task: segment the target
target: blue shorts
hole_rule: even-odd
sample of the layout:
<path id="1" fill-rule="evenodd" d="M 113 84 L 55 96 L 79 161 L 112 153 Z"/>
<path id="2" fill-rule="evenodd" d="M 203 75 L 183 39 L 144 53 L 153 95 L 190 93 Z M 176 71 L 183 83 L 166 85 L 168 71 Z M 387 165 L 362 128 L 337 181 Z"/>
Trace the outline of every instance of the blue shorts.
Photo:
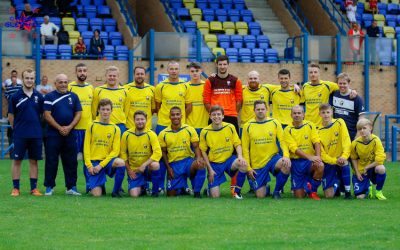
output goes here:
<path id="1" fill-rule="evenodd" d="M 116 158 L 113 158 L 105 167 L 101 169 L 101 170 L 98 174 L 94 175 L 89 174 L 88 179 L 88 186 L 90 190 L 101 186 L 105 184 L 107 180 L 106 178 L 106 174 L 107 175 L 112 178 L 114 175 L 116 171 L 116 169 L 112 167 L 113 163 Z M 101 161 L 91 161 L 93 166 L 94 166 L 98 165 Z"/>
<path id="2" fill-rule="evenodd" d="M 324 166 L 324 171 L 322 181 L 323 190 L 333 187 L 336 185 L 338 185 L 338 181 L 337 170 L 341 166 L 324 163 L 325 167 Z"/>
<path id="3" fill-rule="evenodd" d="M 163 130 L 166 128 L 167 128 L 167 126 L 159 125 L 157 124 L 155 131 L 155 132 L 157 135 Z"/>
<path id="4" fill-rule="evenodd" d="M 354 191 L 354 195 L 357 196 L 363 194 L 368 194 L 368 192 L 370 185 L 370 181 L 374 184 L 376 184 L 376 177 L 375 168 L 372 168 L 367 170 L 367 174 L 365 175 L 363 175 L 363 181 L 359 181 L 356 175 L 354 174 L 352 177 L 353 187 Z"/>
<path id="5" fill-rule="evenodd" d="M 193 158 L 189 157 L 175 162 L 170 163 L 170 166 L 173 170 L 174 174 L 174 178 L 172 179 L 168 179 L 167 184 L 167 190 L 176 190 L 182 188 L 186 188 L 187 186 L 187 179 L 190 178 L 190 169 L 194 160 Z"/>
<path id="6" fill-rule="evenodd" d="M 276 154 L 267 162 L 265 166 L 259 169 L 255 169 L 256 175 L 256 179 L 257 180 L 253 181 L 250 180 L 253 190 L 256 190 L 266 185 L 271 179 L 269 173 L 271 173 L 275 176 L 276 175 L 275 170 L 275 166 L 278 161 L 282 158 L 282 156 L 278 154 Z"/>
<path id="7" fill-rule="evenodd" d="M 144 173 L 136 173 L 136 177 L 137 176 L 135 179 L 131 179 L 128 174 L 128 190 L 132 190 L 130 189 L 141 187 L 145 185 L 150 179 L 148 175 L 148 173 L 147 168 Z"/>
<path id="8" fill-rule="evenodd" d="M 291 167 L 291 178 L 292 190 L 305 189 L 310 175 L 311 165 L 312 167 L 312 162 L 306 159 L 291 159 L 292 164 Z"/>
<path id="9" fill-rule="evenodd" d="M 76 141 L 78 153 L 81 152 L 83 153 L 83 147 L 85 134 L 85 130 L 77 130 L 79 129 L 75 130 L 74 131 L 76 137 Z"/>
<path id="10" fill-rule="evenodd" d="M 235 175 L 237 171 L 231 171 L 231 169 L 233 162 L 237 159 L 237 155 L 232 155 L 232 156 L 222 163 L 218 163 L 212 162 L 210 163 L 212 168 L 216 174 L 214 175 L 214 179 L 213 183 L 208 183 L 208 187 L 211 188 L 218 186 L 219 186 L 223 183 L 226 182 L 225 171 L 231 178 Z"/>
<path id="11" fill-rule="evenodd" d="M 122 138 L 123 133 L 127 130 L 126 125 L 122 123 L 118 123 L 120 124 L 115 124 L 120 128 L 121 136 Z"/>
<path id="12" fill-rule="evenodd" d="M 239 138 L 243 137 L 242 136 L 242 134 L 243 128 L 239 128 Z"/>
<path id="13" fill-rule="evenodd" d="M 42 151 L 43 139 L 41 138 L 15 138 L 14 136 L 13 141 L 14 145 L 14 149 L 12 155 L 12 159 L 17 160 L 23 160 L 26 152 L 27 149 L 28 151 L 28 158 L 32 160 L 41 160 L 42 158 Z"/>
<path id="14" fill-rule="evenodd" d="M 202 128 L 195 128 L 195 129 L 197 133 L 199 137 L 202 129 Z"/>

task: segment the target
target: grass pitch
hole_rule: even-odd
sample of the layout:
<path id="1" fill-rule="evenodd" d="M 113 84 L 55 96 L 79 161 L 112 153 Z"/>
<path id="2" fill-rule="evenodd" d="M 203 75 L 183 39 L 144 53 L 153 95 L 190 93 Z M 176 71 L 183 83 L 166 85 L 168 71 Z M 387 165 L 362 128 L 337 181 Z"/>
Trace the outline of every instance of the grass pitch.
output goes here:
<path id="1" fill-rule="evenodd" d="M 400 198 L 399 189 L 400 171 L 398 163 L 387 164 L 388 177 L 384 189 L 388 201 L 368 200 L 348 200 L 339 199 L 315 201 L 307 199 L 297 201 L 287 192 L 282 200 L 276 201 L 270 198 L 260 199 L 245 195 L 245 199 L 240 201 L 230 198 L 227 183 L 222 187 L 223 197 L 218 199 L 184 197 L 172 198 L 161 197 L 157 198 L 146 197 L 135 199 L 127 197 L 120 199 L 112 199 L 109 193 L 107 197 L 95 198 L 84 195 L 80 197 L 71 197 L 64 194 L 64 179 L 60 168 L 55 195 L 51 197 L 32 197 L 29 192 L 28 164 L 24 162 L 21 183 L 21 197 L 10 197 L 12 187 L 9 160 L 2 160 L 0 164 L 0 249 L 187 249 L 342 249 L 346 248 L 361 249 L 400 249 Z M 43 162 L 40 162 L 39 187 L 44 192 L 42 184 L 44 173 Z M 80 170 L 78 190 L 84 190 L 83 179 Z M 107 190 L 111 190 L 113 181 L 109 181 Z M 289 184 L 284 189 L 289 191 Z M 126 180 L 123 185 L 126 190 Z"/>

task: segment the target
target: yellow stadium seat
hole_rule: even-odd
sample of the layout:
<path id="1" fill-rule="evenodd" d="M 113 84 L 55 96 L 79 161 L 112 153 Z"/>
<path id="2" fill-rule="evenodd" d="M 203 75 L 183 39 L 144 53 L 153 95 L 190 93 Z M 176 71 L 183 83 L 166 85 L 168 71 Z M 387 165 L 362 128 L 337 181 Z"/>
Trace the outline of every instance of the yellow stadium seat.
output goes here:
<path id="1" fill-rule="evenodd" d="M 193 8 L 189 10 L 190 14 L 192 18 L 192 21 L 199 22 L 197 21 L 201 21 L 202 17 L 202 13 L 201 9 L 197 8 Z"/>
<path id="2" fill-rule="evenodd" d="M 71 45 L 75 45 L 77 42 L 77 41 L 80 36 L 80 32 L 78 31 L 68 31 L 69 37 L 69 42 Z"/>
<path id="3" fill-rule="evenodd" d="M 380 0 L 381 4 L 382 3 L 388 4 L 390 2 L 387 0 Z"/>
<path id="4" fill-rule="evenodd" d="M 209 48 L 216 48 L 217 46 L 217 42 L 218 40 L 216 35 L 214 34 L 208 34 L 204 36 L 204 39 L 207 44 Z"/>
<path id="5" fill-rule="evenodd" d="M 389 26 L 384 26 L 383 28 L 383 32 L 385 36 L 385 37 L 390 38 L 394 38 L 395 36 L 395 29 L 393 27 Z"/>
<path id="6" fill-rule="evenodd" d="M 210 32 L 217 33 L 223 33 L 223 30 L 222 23 L 218 21 L 211 21 L 210 24 Z"/>
<path id="7" fill-rule="evenodd" d="M 377 21 L 377 25 L 381 27 L 383 27 L 385 24 L 385 16 L 381 14 L 375 14 L 374 16 L 374 20 Z"/>
<path id="8" fill-rule="evenodd" d="M 195 0 L 183 0 L 184 6 L 188 9 L 190 9 L 194 8 L 195 4 Z"/>
<path id="9" fill-rule="evenodd" d="M 248 26 L 246 22 L 236 22 L 235 26 L 236 25 L 237 34 L 238 33 L 240 35 L 247 35 L 248 33 Z"/>
<path id="10" fill-rule="evenodd" d="M 197 23 L 197 27 L 203 35 L 208 34 L 209 34 L 209 23 L 205 21 L 198 21 Z"/>
<path id="11" fill-rule="evenodd" d="M 66 17 L 62 18 L 62 24 L 65 31 L 71 31 L 75 30 L 75 19 L 70 17 Z"/>
<path id="12" fill-rule="evenodd" d="M 369 2 L 364 2 L 364 7 L 365 11 L 366 11 L 370 12 L 371 11 L 370 7 Z"/>
<path id="13" fill-rule="evenodd" d="M 225 34 L 230 35 L 236 34 L 235 33 L 235 24 L 232 22 L 223 22 L 223 28 L 225 32 Z"/>
<path id="14" fill-rule="evenodd" d="M 391 0 L 391 3 L 398 4 L 399 4 L 400 1 L 398 0 Z M 381 0 L 381 2 L 382 2 L 382 1 Z"/>
<path id="15" fill-rule="evenodd" d="M 222 48 L 216 47 L 218 48 L 214 48 L 213 47 L 212 52 L 215 56 L 224 55 L 225 55 L 225 50 Z"/>

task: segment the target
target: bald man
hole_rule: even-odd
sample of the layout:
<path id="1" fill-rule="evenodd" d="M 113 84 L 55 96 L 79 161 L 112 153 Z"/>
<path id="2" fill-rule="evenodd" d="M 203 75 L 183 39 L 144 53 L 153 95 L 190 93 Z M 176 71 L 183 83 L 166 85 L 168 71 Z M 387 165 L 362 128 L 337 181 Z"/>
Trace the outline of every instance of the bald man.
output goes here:
<path id="1" fill-rule="evenodd" d="M 78 96 L 74 93 L 68 91 L 68 77 L 64 74 L 56 75 L 55 84 L 56 89 L 45 96 L 44 107 L 44 116 L 47 123 L 48 123 L 45 144 L 45 179 L 44 184 L 46 188 L 45 195 L 50 196 L 54 194 L 55 181 L 57 173 L 59 155 L 61 158 L 65 177 L 66 195 L 80 195 L 76 188 L 77 176 L 77 153 L 76 136 L 72 130 L 79 121 L 81 117 L 82 108 Z"/>

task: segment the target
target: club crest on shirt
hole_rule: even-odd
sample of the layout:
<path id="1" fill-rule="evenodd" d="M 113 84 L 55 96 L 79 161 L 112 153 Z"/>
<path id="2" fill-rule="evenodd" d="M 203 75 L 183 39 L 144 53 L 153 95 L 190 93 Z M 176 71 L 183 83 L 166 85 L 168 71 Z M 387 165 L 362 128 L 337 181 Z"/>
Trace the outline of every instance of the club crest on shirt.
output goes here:
<path id="1" fill-rule="evenodd" d="M 147 149 L 148 147 L 147 143 L 146 145 L 145 143 L 143 146 L 144 149 Z"/>
<path id="2" fill-rule="evenodd" d="M 337 132 L 334 133 L 337 138 L 339 134 L 338 132 Z"/>
<path id="3" fill-rule="evenodd" d="M 230 141 L 230 138 L 229 137 L 225 137 L 225 141 L 228 142 Z"/>
<path id="4" fill-rule="evenodd" d="M 344 102 L 342 99 L 339 103 L 341 107 L 342 105 L 343 107 Z"/>
<path id="5" fill-rule="evenodd" d="M 179 96 L 183 96 L 183 93 L 181 92 L 179 92 Z"/>
<path id="6" fill-rule="evenodd" d="M 230 86 L 231 84 L 231 82 L 229 81 L 227 81 L 227 85 Z"/>
<path id="7" fill-rule="evenodd" d="M 150 96 L 146 96 L 146 100 L 150 100 Z"/>
<path id="8" fill-rule="evenodd" d="M 260 99 L 263 100 L 264 99 L 264 95 L 260 95 Z"/>
<path id="9" fill-rule="evenodd" d="M 182 141 L 183 144 L 186 144 L 186 140 L 184 138 Z"/>
<path id="10" fill-rule="evenodd" d="M 273 134 L 272 131 L 271 133 L 270 131 L 269 134 L 272 138 Z"/>
<path id="11" fill-rule="evenodd" d="M 70 97 L 68 97 L 68 100 L 69 104 L 72 104 L 72 98 Z"/>
<path id="12" fill-rule="evenodd" d="M 88 95 L 88 98 L 91 99 L 92 99 L 92 95 Z"/>
<path id="13" fill-rule="evenodd" d="M 321 97 L 323 95 L 320 93 L 318 93 L 318 97 Z"/>
<path id="14" fill-rule="evenodd" d="M 111 137 L 111 133 L 108 133 L 107 136 L 108 139 L 112 138 Z"/>
<path id="15" fill-rule="evenodd" d="M 308 135 L 306 135 L 303 137 L 307 140 L 309 138 Z"/>
<path id="16" fill-rule="evenodd" d="M 293 104 L 294 104 L 294 99 L 290 99 L 290 103 Z"/>
<path id="17" fill-rule="evenodd" d="M 121 96 L 119 99 L 119 102 L 123 102 L 123 100 Z"/>
<path id="18" fill-rule="evenodd" d="M 37 103 L 38 103 L 38 96 L 35 96 L 34 98 L 34 102 Z"/>

